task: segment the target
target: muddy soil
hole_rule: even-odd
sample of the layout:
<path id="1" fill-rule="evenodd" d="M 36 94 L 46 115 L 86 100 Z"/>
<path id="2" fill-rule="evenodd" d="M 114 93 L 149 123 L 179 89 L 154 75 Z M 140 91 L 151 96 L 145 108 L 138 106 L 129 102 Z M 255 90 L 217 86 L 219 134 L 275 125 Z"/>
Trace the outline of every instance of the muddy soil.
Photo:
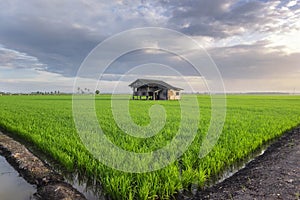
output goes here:
<path id="1" fill-rule="evenodd" d="M 291 200 L 300 199 L 300 127 L 286 133 L 272 145 L 268 147 L 264 154 L 263 154 L 247 164 L 245 168 L 239 171 L 231 177 L 216 185 L 203 191 L 198 192 L 193 199 L 233 199 L 237 200 L 268 199 L 272 200 L 277 199 Z"/>
<path id="2" fill-rule="evenodd" d="M 20 174 L 26 181 L 37 186 L 37 193 L 34 194 L 35 199 L 41 199 L 45 200 L 49 199 L 53 200 L 64 199 L 64 200 L 71 199 L 82 200 L 87 199 L 69 184 L 65 182 L 63 176 L 57 173 L 46 164 L 33 154 L 23 145 L 9 137 L 5 135 L 0 132 L 0 152 L 7 160 Z"/>

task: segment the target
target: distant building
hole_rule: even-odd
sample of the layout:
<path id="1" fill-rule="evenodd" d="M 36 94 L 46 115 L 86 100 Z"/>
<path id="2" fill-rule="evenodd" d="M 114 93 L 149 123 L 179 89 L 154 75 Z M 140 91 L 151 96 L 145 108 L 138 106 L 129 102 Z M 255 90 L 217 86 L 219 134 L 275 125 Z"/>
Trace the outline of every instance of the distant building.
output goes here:
<path id="1" fill-rule="evenodd" d="M 143 96 L 147 99 L 156 100 L 178 100 L 180 99 L 181 91 L 182 89 L 168 84 L 163 81 L 158 80 L 142 79 L 138 79 L 129 85 L 133 90 L 133 94 L 132 98 L 135 99 L 142 99 Z"/>

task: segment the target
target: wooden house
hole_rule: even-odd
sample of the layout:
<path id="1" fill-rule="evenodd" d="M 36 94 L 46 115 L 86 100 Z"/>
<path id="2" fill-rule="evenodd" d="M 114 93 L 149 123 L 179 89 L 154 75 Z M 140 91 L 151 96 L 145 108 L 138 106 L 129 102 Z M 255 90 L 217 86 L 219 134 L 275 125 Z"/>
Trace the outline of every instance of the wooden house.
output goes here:
<path id="1" fill-rule="evenodd" d="M 157 100 L 179 100 L 181 94 L 180 94 L 183 89 L 176 87 L 173 86 L 163 81 L 158 80 L 144 79 L 138 79 L 129 85 L 133 90 L 133 94 L 132 98 L 135 99 L 143 99 L 144 96 L 146 99 Z"/>

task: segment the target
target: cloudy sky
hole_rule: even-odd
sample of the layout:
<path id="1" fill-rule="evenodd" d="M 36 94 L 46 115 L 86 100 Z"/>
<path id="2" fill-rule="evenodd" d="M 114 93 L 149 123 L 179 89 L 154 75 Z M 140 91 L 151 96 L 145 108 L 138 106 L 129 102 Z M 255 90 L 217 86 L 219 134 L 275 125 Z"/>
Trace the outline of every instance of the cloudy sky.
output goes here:
<path id="1" fill-rule="evenodd" d="M 227 92 L 273 91 L 300 92 L 300 0 L 285 0 L 281 1 L 271 0 L 167 0 L 158 1 L 118 0 L 114 1 L 86 0 L 53 0 L 49 1 L 31 0 L 24 1 L 18 0 L 0 0 L 0 91 L 22 92 L 58 90 L 68 92 L 72 91 L 74 81 L 80 66 L 89 53 L 100 43 L 106 39 L 128 29 L 148 27 L 159 27 L 171 29 L 187 35 L 196 41 L 207 51 L 219 70 L 223 79 Z M 173 55 L 167 52 L 145 49 L 131 52 L 116 59 L 107 71 L 99 86 L 103 92 L 108 92 L 115 83 L 122 81 L 126 84 L 138 77 L 162 79 L 179 87 L 186 87 L 177 77 L 176 73 L 157 69 L 157 65 L 148 63 L 159 63 L 172 67 L 193 84 L 197 91 L 204 91 L 206 77 L 195 74 L 189 64 L 179 59 L 171 59 Z M 124 78 L 123 74 L 128 72 L 130 67 L 142 66 L 139 73 L 133 73 Z M 184 42 L 177 41 L 173 44 L 179 48 L 184 48 Z M 89 77 L 77 77 L 87 82 L 86 87 L 94 88 L 88 85 Z M 118 48 L 125 46 L 132 41 L 123 41 Z M 165 34 L 160 37 L 169 39 Z"/>

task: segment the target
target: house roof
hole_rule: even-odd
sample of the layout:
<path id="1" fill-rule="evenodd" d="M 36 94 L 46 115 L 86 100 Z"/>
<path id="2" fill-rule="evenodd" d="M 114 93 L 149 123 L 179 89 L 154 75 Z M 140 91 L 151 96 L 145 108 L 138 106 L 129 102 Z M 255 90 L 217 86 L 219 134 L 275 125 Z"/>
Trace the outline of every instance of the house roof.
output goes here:
<path id="1" fill-rule="evenodd" d="M 165 82 L 160 80 L 144 79 L 137 79 L 137 80 L 130 84 L 129 86 L 131 87 L 138 88 L 145 85 L 152 86 L 153 86 L 157 85 L 167 89 L 179 90 L 183 90 L 183 89 L 176 87 L 173 86 Z"/>

